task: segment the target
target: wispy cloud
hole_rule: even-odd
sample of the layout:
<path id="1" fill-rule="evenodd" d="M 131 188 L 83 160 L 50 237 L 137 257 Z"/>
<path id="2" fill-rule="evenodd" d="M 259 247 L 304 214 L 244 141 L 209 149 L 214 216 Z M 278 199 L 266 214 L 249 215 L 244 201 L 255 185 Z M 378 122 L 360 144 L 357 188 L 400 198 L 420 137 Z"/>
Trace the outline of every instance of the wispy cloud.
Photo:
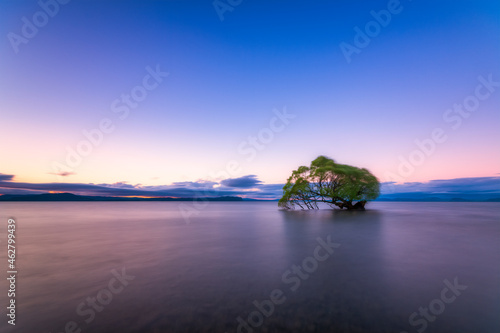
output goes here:
<path id="1" fill-rule="evenodd" d="M 65 177 L 77 174 L 74 172 L 65 171 L 61 171 L 61 172 L 48 173 L 51 174 L 59 176 Z"/>
<path id="2" fill-rule="evenodd" d="M 4 174 L 0 173 L 0 181 L 11 181 L 14 177 L 14 175 L 12 175 Z"/>

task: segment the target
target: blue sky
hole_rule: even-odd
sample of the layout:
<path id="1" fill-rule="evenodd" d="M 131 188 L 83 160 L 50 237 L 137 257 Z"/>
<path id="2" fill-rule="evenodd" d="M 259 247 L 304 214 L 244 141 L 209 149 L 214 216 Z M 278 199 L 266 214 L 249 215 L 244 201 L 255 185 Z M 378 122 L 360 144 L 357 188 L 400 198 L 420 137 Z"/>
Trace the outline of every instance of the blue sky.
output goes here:
<path id="1" fill-rule="evenodd" d="M 339 162 L 368 168 L 382 181 L 414 182 L 477 177 L 497 177 L 500 163 L 500 93 L 495 85 L 490 92 L 482 81 L 500 82 L 500 4 L 496 1 L 400 1 L 337 1 L 333 2 L 275 1 L 244 1 L 224 13 L 222 22 L 211 1 L 72 1 L 58 5 L 58 11 L 30 38 L 23 37 L 24 18 L 32 23 L 44 5 L 54 9 L 56 1 L 42 1 L 42 6 L 36 1 L 3 1 L 0 5 L 1 36 L 0 121 L 1 174 L 15 175 L 15 181 L 28 184 L 140 184 L 145 187 L 166 186 L 189 182 L 213 182 L 223 186 L 222 181 L 255 175 L 261 185 L 282 184 L 293 170 L 320 155 L 327 155 Z M 398 9 L 387 24 L 347 61 L 340 46 L 344 42 L 355 46 L 356 26 L 362 30 L 374 19 L 372 12 L 380 13 L 392 6 Z M 146 76 L 158 68 L 167 74 L 122 120 L 112 105 L 117 99 L 123 107 L 122 98 L 144 84 Z M 414 141 L 427 142 L 436 128 L 442 129 L 445 140 L 435 143 L 431 153 L 410 172 L 400 172 L 404 160 L 411 160 L 420 148 Z M 70 165 L 71 156 L 89 140 L 83 133 L 92 133 L 107 118 L 113 128 L 86 147 L 89 152 Z M 473 97 L 478 86 L 489 95 L 466 118 L 452 109 Z M 294 115 L 275 132 L 271 126 L 277 110 Z M 13 44 L 13 34 L 27 39 L 27 43 Z M 252 138 L 266 138 L 258 143 L 261 149 L 252 148 Z M 229 173 L 228 166 L 233 160 L 238 165 Z"/>

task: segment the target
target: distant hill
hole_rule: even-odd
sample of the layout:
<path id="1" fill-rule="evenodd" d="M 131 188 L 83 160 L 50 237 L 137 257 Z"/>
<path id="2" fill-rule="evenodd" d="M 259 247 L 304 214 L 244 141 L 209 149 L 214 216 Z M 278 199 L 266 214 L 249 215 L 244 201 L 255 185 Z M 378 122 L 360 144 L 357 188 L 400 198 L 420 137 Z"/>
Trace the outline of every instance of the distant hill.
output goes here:
<path id="1" fill-rule="evenodd" d="M 163 197 L 153 198 L 131 197 L 117 197 L 95 196 L 82 196 L 69 193 L 44 193 L 46 194 L 26 195 L 10 195 L 6 194 L 0 196 L 0 201 L 191 201 L 197 199 L 197 200 L 216 201 L 243 201 L 242 197 L 230 196 L 213 197 L 193 198 L 171 198 Z"/>
<path id="2" fill-rule="evenodd" d="M 266 200 L 250 199 L 233 196 L 209 197 L 196 198 L 192 197 L 179 198 L 161 197 L 150 198 L 134 197 L 120 197 L 98 196 L 83 196 L 70 193 L 44 193 L 46 194 L 22 195 L 10 195 L 8 194 L 0 195 L 0 201 L 15 201 L 44 202 L 53 201 L 57 202 L 68 201 L 190 201 L 195 200 L 218 201 L 244 201 L 248 202 L 255 201 L 276 201 L 278 200 Z M 451 194 L 416 192 L 408 192 L 406 193 L 383 194 L 375 201 L 412 202 L 500 202 L 500 195 L 495 193 L 486 194 L 470 193 Z"/>

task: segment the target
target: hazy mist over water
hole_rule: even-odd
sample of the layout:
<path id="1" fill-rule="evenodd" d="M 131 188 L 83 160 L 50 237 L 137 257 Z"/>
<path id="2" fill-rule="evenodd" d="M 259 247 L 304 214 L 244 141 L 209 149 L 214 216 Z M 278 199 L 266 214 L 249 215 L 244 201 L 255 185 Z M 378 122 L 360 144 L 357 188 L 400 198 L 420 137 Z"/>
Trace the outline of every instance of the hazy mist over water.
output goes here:
<path id="1" fill-rule="evenodd" d="M 500 332 L 500 203 L 401 203 L 379 202 L 369 203 L 367 212 L 325 211 L 280 211 L 276 202 L 211 202 L 187 223 L 175 202 L 0 202 L 2 261 L 6 267 L 6 226 L 8 217 L 16 218 L 17 310 L 15 327 L 8 325 L 4 310 L 0 332 L 64 332 L 66 323 L 73 320 L 83 332 L 238 332 L 237 316 L 248 322 L 248 315 L 258 309 L 252 302 L 269 300 L 272 290 L 281 289 L 284 301 L 274 306 L 274 310 L 259 327 L 248 326 L 255 332 L 415 332 L 425 324 L 410 325 L 409 317 L 421 307 L 428 308 L 434 299 L 441 299 L 446 280 L 467 286 L 441 313 L 426 321 L 424 332 Z M 286 279 L 296 275 L 289 272 L 294 264 L 301 266 L 306 258 L 314 256 L 319 238 L 340 245 L 304 278 Z M 95 298 L 101 289 L 120 288 L 115 276 L 123 270 L 131 277 L 119 292 L 100 294 L 113 296 L 98 312 L 86 303 L 88 297 Z M 3 296 L 8 289 L 6 280 L 2 279 L 0 291 Z M 77 315 L 78 307 L 87 314 Z M 414 320 L 423 320 L 420 314 Z"/>

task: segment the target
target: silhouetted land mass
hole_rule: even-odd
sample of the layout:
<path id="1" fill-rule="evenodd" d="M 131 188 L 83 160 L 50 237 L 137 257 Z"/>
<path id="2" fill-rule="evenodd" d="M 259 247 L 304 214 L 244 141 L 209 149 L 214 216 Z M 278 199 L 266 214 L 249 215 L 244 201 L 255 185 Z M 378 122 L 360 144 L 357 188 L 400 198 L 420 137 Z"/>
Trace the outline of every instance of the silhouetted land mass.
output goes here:
<path id="1" fill-rule="evenodd" d="M 83 196 L 70 193 L 45 193 L 47 194 L 25 195 L 10 195 L 6 194 L 0 196 L 0 201 L 191 201 L 195 199 L 199 200 L 214 201 L 243 201 L 243 198 L 235 196 L 207 197 L 205 198 L 195 198 L 191 197 L 183 198 L 157 197 L 153 198 L 131 197 L 118 197 L 96 196 Z"/>
<path id="2" fill-rule="evenodd" d="M 227 196 L 199 198 L 190 197 L 182 198 L 158 197 L 153 198 L 131 197 L 88 196 L 77 195 L 70 193 L 47 193 L 45 194 L 23 195 L 0 195 L 0 201 L 38 201 L 42 202 L 53 201 L 190 201 L 194 200 L 219 201 L 276 201 L 279 199 L 271 200 L 248 199 L 235 196 Z M 427 193 L 411 192 L 413 193 L 406 193 L 382 195 L 374 201 L 409 202 L 500 202 L 500 195 L 496 194 L 465 194 L 460 196 L 455 195 L 439 195 Z"/>

